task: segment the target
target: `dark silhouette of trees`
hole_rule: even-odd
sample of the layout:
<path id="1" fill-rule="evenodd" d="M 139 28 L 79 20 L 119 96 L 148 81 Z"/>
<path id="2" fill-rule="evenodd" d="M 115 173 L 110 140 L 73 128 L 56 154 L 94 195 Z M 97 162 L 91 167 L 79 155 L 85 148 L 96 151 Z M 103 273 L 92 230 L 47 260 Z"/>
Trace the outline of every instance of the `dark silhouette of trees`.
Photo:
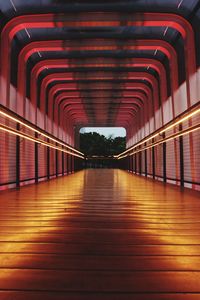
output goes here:
<path id="1" fill-rule="evenodd" d="M 111 136 L 107 138 L 103 135 L 101 135 L 95 132 L 90 132 L 92 133 L 88 133 L 80 134 L 80 150 L 84 153 L 89 156 L 94 155 L 104 156 L 108 156 L 118 154 L 126 149 L 126 138 L 124 137 L 118 137 L 114 138 Z"/>

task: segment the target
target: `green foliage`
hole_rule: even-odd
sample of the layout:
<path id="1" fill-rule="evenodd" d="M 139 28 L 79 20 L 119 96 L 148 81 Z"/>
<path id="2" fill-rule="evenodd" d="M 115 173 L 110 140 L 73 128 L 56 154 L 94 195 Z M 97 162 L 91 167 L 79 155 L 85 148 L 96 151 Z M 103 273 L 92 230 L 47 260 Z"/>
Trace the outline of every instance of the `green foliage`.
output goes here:
<path id="1" fill-rule="evenodd" d="M 93 155 L 107 156 L 112 155 L 119 154 L 119 153 L 124 151 L 126 147 L 126 138 L 124 137 L 118 137 L 114 138 L 111 136 L 107 138 L 103 135 L 101 135 L 95 132 L 91 132 L 93 133 L 88 133 L 80 134 L 80 150 L 88 156 Z"/>

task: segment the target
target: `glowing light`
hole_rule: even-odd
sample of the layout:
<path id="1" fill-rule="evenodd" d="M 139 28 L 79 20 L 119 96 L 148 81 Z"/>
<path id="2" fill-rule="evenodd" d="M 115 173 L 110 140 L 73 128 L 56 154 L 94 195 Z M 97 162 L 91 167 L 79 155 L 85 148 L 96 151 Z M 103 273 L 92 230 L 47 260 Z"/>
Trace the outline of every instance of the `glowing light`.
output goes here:
<path id="1" fill-rule="evenodd" d="M 172 128 L 185 121 L 197 114 L 200 113 L 200 108 L 199 108 L 194 111 L 190 113 L 186 116 L 181 118 L 177 121 L 171 125 L 167 126 L 167 128 L 160 131 L 159 134 L 161 134 L 166 131 Z"/>
<path id="2" fill-rule="evenodd" d="M 197 125 L 190 127 L 181 132 L 179 132 L 163 139 L 163 140 L 156 142 L 152 144 L 141 149 L 136 150 L 128 154 L 121 156 L 116 159 L 120 160 L 122 160 L 121 159 L 143 151 L 154 147 L 167 142 L 174 139 L 187 134 L 191 133 L 200 129 L 200 124 L 197 124 Z"/>
<path id="3" fill-rule="evenodd" d="M 0 130 L 10 133 L 23 138 L 28 140 L 45 146 L 48 147 L 52 148 L 59 151 L 67 153 L 73 156 L 80 157 L 78 158 L 84 159 L 84 157 L 82 156 L 67 150 L 61 148 L 57 146 L 55 146 L 49 143 L 36 138 L 34 138 L 26 134 L 20 132 L 14 129 L 4 125 L 0 124 Z"/>
<path id="4" fill-rule="evenodd" d="M 139 142 L 130 148 L 115 157 L 122 159 L 120 158 L 130 155 L 129 153 L 135 149 L 136 148 L 159 136 L 171 129 L 175 127 L 179 124 L 183 122 L 200 113 L 200 108 L 198 108 L 189 113 L 185 116 L 181 117 L 176 121 L 157 132 L 149 137 L 140 142 Z M 158 142 L 163 143 L 169 140 L 169 138 L 171 139 L 173 138 L 168 137 Z M 177 137 L 188 133 L 190 132 L 187 132 L 183 134 L 184 130 L 182 133 L 177 133 L 181 135 L 175 136 Z M 142 151 L 148 148 L 144 147 Z M 141 150 L 140 151 L 138 150 L 137 152 L 140 152 Z M 152 147 L 152 144 L 151 146 L 148 147 Z M 196 130 L 198 129 L 193 129 Z"/>
<path id="5" fill-rule="evenodd" d="M 9 114 L 1 110 L 0 109 L 0 114 L 18 123 L 40 135 L 60 145 L 66 147 L 71 150 L 81 155 L 85 155 L 83 153 L 66 144 L 59 141 L 55 138 L 52 138 L 50 135 L 46 134 L 39 130 L 29 125 L 17 118 L 12 116 Z"/>

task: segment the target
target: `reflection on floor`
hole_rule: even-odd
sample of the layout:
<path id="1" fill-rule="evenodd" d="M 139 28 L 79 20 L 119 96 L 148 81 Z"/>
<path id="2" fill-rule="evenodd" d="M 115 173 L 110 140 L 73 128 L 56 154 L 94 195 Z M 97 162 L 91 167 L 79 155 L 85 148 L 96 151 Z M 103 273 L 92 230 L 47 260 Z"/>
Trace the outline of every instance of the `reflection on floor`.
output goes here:
<path id="1" fill-rule="evenodd" d="M 27 300 L 51 299 L 90 300 L 155 299 L 170 299 L 192 300 L 200 299 L 200 201 L 198 193 L 187 190 L 181 192 L 179 188 L 154 182 L 119 170 L 101 170 L 82 171 L 70 176 L 23 188 L 19 191 L 8 191 L 0 193 L 0 232 L 0 299 Z"/>

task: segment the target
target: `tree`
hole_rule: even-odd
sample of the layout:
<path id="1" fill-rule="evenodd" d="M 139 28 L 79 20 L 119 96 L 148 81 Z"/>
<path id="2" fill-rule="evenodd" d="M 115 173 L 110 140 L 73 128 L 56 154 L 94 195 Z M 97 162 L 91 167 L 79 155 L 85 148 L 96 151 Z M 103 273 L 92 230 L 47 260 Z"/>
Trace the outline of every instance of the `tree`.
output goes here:
<path id="1" fill-rule="evenodd" d="M 126 149 L 126 138 L 124 137 L 118 137 L 114 138 L 110 135 L 107 139 L 104 135 L 101 135 L 95 132 L 90 132 L 92 133 L 86 133 L 80 134 L 80 150 L 84 153 L 89 156 L 95 155 L 102 156 L 108 156 L 118 154 Z"/>

